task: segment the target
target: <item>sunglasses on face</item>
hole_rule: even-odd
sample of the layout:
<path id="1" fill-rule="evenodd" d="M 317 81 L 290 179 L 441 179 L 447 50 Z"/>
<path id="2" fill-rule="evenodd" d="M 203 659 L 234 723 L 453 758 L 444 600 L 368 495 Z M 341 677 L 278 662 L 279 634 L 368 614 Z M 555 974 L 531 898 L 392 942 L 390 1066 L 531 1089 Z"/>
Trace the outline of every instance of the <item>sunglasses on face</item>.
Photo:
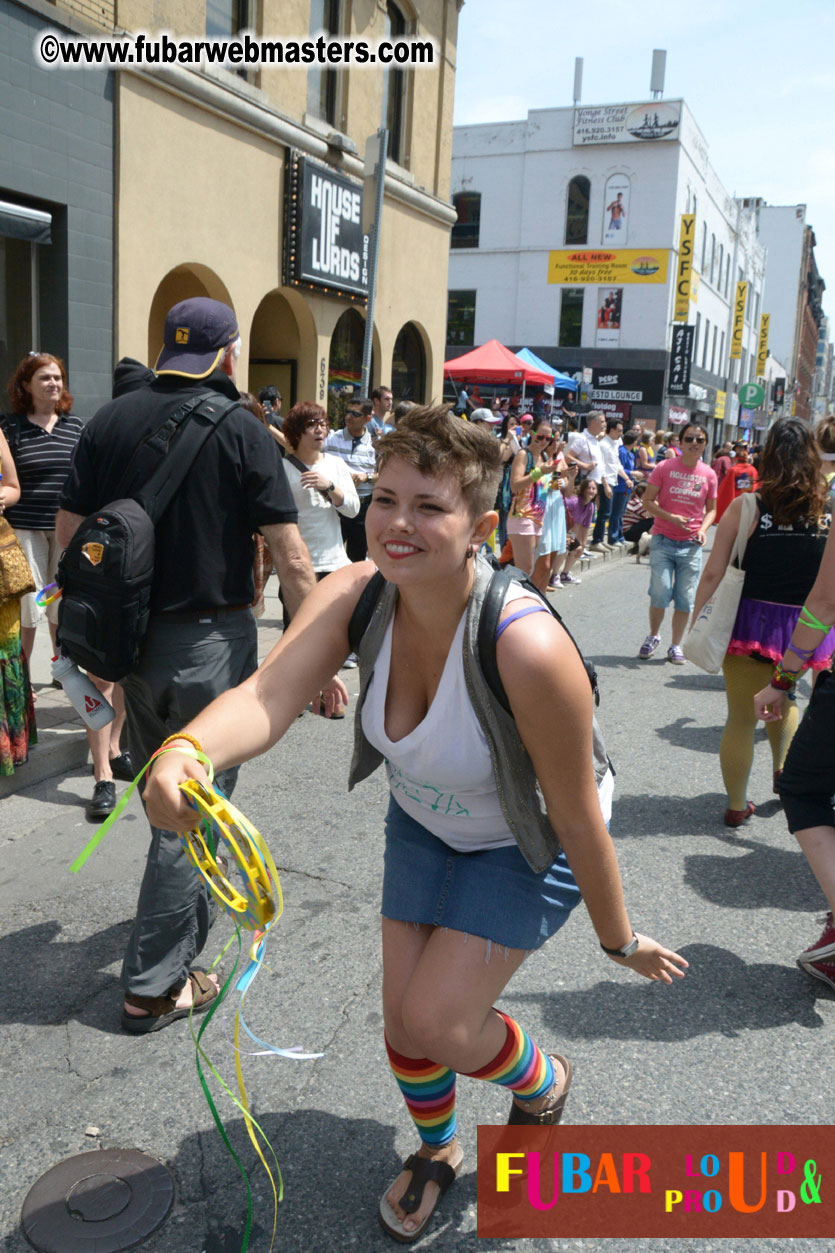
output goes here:
<path id="1" fill-rule="evenodd" d="M 687 443 L 695 443 L 701 445 L 706 444 L 706 439 L 703 437 L 699 437 L 688 435 L 684 436 L 682 442 Z"/>
<path id="2" fill-rule="evenodd" d="M 306 430 L 311 430 L 321 426 L 326 428 L 329 424 L 327 419 L 314 419 L 306 424 Z"/>

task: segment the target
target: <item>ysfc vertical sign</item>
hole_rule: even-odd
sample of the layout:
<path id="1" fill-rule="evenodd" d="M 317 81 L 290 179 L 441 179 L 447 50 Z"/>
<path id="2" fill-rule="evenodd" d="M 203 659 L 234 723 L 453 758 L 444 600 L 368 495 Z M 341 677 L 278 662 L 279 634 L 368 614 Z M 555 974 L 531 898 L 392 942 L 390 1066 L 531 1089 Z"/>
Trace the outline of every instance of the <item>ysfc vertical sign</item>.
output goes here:
<path id="1" fill-rule="evenodd" d="M 309 284 L 342 296 L 366 296 L 368 289 L 368 240 L 362 229 L 362 186 L 344 175 L 298 154 L 293 154 L 288 166 L 285 243 L 285 280 L 295 285 Z"/>
<path id="2" fill-rule="evenodd" d="M 673 321 L 684 323 L 688 322 L 691 285 L 692 261 L 695 232 L 695 214 L 682 214 L 681 219 L 679 245 L 676 275 L 675 302 Z"/>

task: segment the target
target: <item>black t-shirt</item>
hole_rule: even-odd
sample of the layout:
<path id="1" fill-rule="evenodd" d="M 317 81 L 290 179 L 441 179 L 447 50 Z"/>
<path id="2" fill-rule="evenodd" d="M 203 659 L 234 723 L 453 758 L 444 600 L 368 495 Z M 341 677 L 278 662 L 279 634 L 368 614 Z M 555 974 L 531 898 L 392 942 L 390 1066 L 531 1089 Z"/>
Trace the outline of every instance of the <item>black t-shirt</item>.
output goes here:
<path id="1" fill-rule="evenodd" d="M 297 522 L 297 512 L 274 438 L 252 413 L 240 407 L 231 411 L 203 446 L 184 483 L 157 526 L 152 612 L 157 613 L 249 604 L 254 597 L 252 533 L 263 525 Z M 208 388 L 233 398 L 239 394 L 228 377 L 217 371 L 200 382 L 165 377 L 104 405 L 82 432 L 60 502 L 61 508 L 84 517 L 116 498 L 120 480 L 137 445 L 158 427 L 182 401 Z"/>

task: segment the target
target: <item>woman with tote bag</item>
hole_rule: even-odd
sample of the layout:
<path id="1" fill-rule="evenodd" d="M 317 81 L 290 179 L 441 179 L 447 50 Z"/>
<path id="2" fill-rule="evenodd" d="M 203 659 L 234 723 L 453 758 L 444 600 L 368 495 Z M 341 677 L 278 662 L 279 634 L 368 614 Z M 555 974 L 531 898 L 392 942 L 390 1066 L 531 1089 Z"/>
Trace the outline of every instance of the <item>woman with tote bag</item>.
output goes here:
<path id="1" fill-rule="evenodd" d="M 766 684 L 789 642 L 801 608 L 815 580 L 827 537 L 820 527 L 825 491 L 820 459 L 811 430 L 796 419 L 780 419 L 770 429 L 762 456 L 760 481 L 741 566 L 744 574 L 741 598 L 722 667 L 726 688 L 728 715 L 720 744 L 720 764 L 729 802 L 723 818 L 726 826 L 737 828 L 755 812 L 755 805 L 747 799 L 747 785 L 752 763 L 756 721 L 752 697 Z M 693 614 L 693 623 L 723 581 L 735 547 L 743 508 L 751 508 L 744 495 L 731 503 L 717 529 L 714 545 L 697 590 Z M 772 755 L 775 786 L 798 721 L 796 706 L 792 700 L 780 720 L 766 724 Z M 835 646 L 835 632 L 830 631 L 811 657 L 812 670 L 828 668 Z"/>

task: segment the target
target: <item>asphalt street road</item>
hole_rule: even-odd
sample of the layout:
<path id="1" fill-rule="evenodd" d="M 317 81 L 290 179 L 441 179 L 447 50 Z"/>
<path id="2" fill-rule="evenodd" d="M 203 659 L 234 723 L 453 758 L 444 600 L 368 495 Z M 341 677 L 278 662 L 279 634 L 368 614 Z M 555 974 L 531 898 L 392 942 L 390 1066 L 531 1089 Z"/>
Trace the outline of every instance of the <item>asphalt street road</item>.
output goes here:
<path id="1" fill-rule="evenodd" d="M 738 834 L 720 825 L 725 802 L 716 756 L 725 703 L 721 678 L 635 656 L 646 632 L 648 567 L 624 560 L 555 602 L 600 670 L 600 717 L 618 773 L 613 825 L 633 925 L 683 952 L 692 965 L 685 981 L 671 988 L 645 983 L 604 958 L 583 910 L 515 976 L 502 1004 L 544 1045 L 569 1054 L 577 1068 L 566 1123 L 827 1123 L 833 1114 L 826 1059 L 835 1023 L 835 995 L 797 970 L 793 959 L 815 936 L 821 897 L 771 794 L 771 766 L 761 734 L 750 790 L 759 812 Z M 120 1034 L 118 974 L 146 849 L 146 828 L 136 799 L 79 876 L 67 867 L 92 831 L 83 817 L 91 780 L 88 770 L 48 781 L 2 801 L 3 876 L 0 885 L 0 1065 L 3 1077 L 0 1170 L 0 1250 L 15 1253 L 29 1249 L 18 1227 L 21 1206 L 31 1184 L 56 1161 L 99 1147 L 136 1147 L 163 1161 L 176 1177 L 176 1204 L 166 1224 L 143 1247 L 155 1253 L 237 1252 L 246 1210 L 245 1189 L 212 1121 L 198 1081 L 187 1022 L 138 1040 Z M 352 722 L 327 723 L 306 713 L 267 757 L 244 768 L 234 799 L 265 836 L 280 868 L 286 912 L 271 936 L 267 963 L 247 1000 L 247 1021 L 262 1040 L 324 1053 L 318 1062 L 248 1057 L 245 1068 L 253 1109 L 275 1148 L 285 1177 L 276 1246 L 285 1253 L 392 1249 L 375 1221 L 378 1198 L 416 1141 L 385 1059 L 381 1024 L 378 904 L 386 788 L 381 774 L 346 793 Z M 458 1253 L 500 1249 L 598 1249 L 602 1240 L 479 1241 L 476 1235 L 475 1135 L 477 1123 L 503 1122 L 509 1102 L 503 1090 L 464 1079 L 459 1086 L 464 1169 L 421 1247 Z M 218 1093 L 229 1134 L 252 1172 L 255 1210 L 252 1253 L 267 1253 L 272 1217 L 268 1185 L 244 1134 L 240 1112 Z M 611 1239 L 606 1250 L 755 1249 L 782 1242 Z M 234 1087 L 233 1055 L 219 1014 L 204 1038 L 211 1059 Z M 213 959 L 233 932 L 225 917 L 213 928 L 206 957 Z M 830 1241 L 795 1240 L 793 1250 L 831 1248 Z"/>

